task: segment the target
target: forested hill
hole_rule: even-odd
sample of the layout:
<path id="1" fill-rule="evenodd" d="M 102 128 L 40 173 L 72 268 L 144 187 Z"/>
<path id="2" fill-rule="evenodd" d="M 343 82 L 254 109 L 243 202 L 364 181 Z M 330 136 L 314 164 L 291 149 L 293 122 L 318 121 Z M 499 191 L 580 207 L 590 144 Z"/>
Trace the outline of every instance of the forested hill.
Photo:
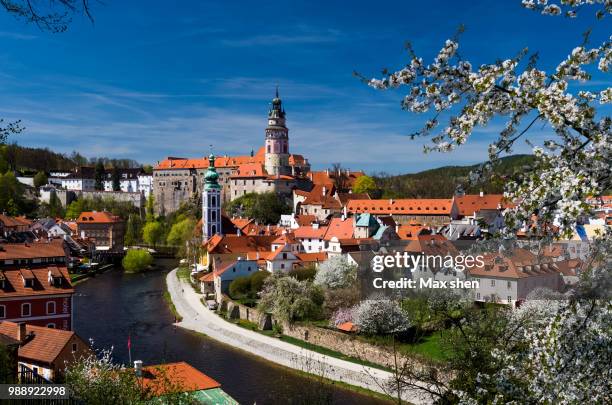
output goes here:
<path id="1" fill-rule="evenodd" d="M 488 181 L 475 185 L 470 185 L 469 178 L 469 173 L 477 169 L 479 165 L 471 166 L 446 166 L 417 173 L 397 175 L 393 176 L 384 174 L 379 174 L 374 177 L 379 189 L 379 197 L 384 198 L 451 198 L 459 184 L 461 185 L 466 193 L 477 193 L 482 190 L 486 193 L 502 193 L 504 184 L 500 181 Z M 494 169 L 495 174 L 506 176 L 523 171 L 524 167 L 532 163 L 534 159 L 532 155 L 512 155 L 501 159 Z"/>
<path id="2" fill-rule="evenodd" d="M 89 165 L 93 165 L 99 160 L 103 162 L 105 166 L 109 166 L 121 168 L 140 167 L 139 163 L 130 159 L 86 158 L 77 152 L 73 152 L 69 155 L 54 152 L 47 148 L 35 148 L 25 147 L 15 144 L 10 144 L 6 145 L 0 145 L 0 168 L 6 169 L 8 168 L 26 173 L 30 172 L 35 173 L 39 171 L 48 172 L 54 170 L 70 170 L 78 166 Z"/>

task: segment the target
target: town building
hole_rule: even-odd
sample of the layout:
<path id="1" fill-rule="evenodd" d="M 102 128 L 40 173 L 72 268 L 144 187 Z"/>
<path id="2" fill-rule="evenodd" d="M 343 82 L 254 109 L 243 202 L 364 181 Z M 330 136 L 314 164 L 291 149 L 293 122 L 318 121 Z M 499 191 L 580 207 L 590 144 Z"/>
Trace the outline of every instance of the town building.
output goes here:
<path id="1" fill-rule="evenodd" d="M 281 100 L 278 96 L 273 99 L 268 115 L 268 125 L 265 131 L 264 145 L 256 153 L 252 151 L 250 155 L 234 156 L 216 156 L 215 165 L 221 190 L 221 203 L 252 192 L 275 192 L 282 196 L 290 197 L 293 188 L 298 187 L 303 182 L 308 182 L 306 175 L 310 169 L 309 163 L 303 156 L 289 153 L 289 145 L 288 130 L 286 126 L 286 114 Z M 183 202 L 201 200 L 204 183 L 203 179 L 209 164 L 209 159 L 205 158 L 190 159 L 178 157 L 169 157 L 155 165 L 153 173 L 153 190 L 157 212 L 166 214 L 176 211 Z"/>
<path id="2" fill-rule="evenodd" d="M 29 220 L 24 217 L 12 217 L 5 214 L 0 214 L 0 237 L 6 237 L 13 233 L 25 232 L 29 230 L 30 226 L 32 225 L 32 221 Z"/>
<path id="3" fill-rule="evenodd" d="M 61 381 L 64 376 L 64 371 L 68 365 L 82 357 L 94 354 L 89 345 L 73 331 L 57 329 L 23 323 L 18 323 L 7 321 L 0 321 L 0 336 L 6 336 L 19 341 L 18 356 L 18 363 L 26 367 L 49 381 Z"/>
<path id="4" fill-rule="evenodd" d="M 98 251 L 106 251 L 112 253 L 123 253 L 124 245 L 125 223 L 122 219 L 108 212 L 101 212 L 91 211 L 82 213 L 77 220 L 77 234 L 82 239 L 88 238 L 93 241 Z"/>
<path id="5" fill-rule="evenodd" d="M 0 320 L 16 322 L 26 322 L 33 325 L 68 330 L 72 330 L 72 297 L 74 292 L 67 269 L 65 245 L 63 241 L 59 239 L 49 241 L 32 243 L 10 244 L 0 244 Z"/>
<path id="6" fill-rule="evenodd" d="M 453 203 L 453 199 L 379 199 L 375 200 L 350 200 L 347 204 L 347 209 L 349 213 L 355 214 L 368 213 L 378 216 L 392 216 L 395 222 L 401 225 L 408 224 L 412 221 L 427 226 L 443 226 L 451 221 Z"/>
<path id="7" fill-rule="evenodd" d="M 246 277 L 251 275 L 259 270 L 258 265 L 256 260 L 248 260 L 241 256 L 235 260 L 231 260 L 227 262 L 223 262 L 219 260 L 215 261 L 213 272 L 213 276 L 214 290 L 217 301 L 220 303 L 223 294 L 227 294 L 229 291 L 229 286 L 237 277 Z"/>
<path id="8" fill-rule="evenodd" d="M 484 255 L 484 267 L 471 267 L 468 271 L 469 279 L 479 281 L 479 287 L 475 291 L 475 300 L 483 302 L 495 302 L 507 304 L 514 306 L 522 301 L 526 300 L 529 293 L 537 288 L 545 288 L 554 291 L 561 291 L 564 285 L 562 275 L 557 264 L 548 258 L 537 256 L 528 250 L 521 248 L 517 248 L 509 252 L 490 253 Z"/>

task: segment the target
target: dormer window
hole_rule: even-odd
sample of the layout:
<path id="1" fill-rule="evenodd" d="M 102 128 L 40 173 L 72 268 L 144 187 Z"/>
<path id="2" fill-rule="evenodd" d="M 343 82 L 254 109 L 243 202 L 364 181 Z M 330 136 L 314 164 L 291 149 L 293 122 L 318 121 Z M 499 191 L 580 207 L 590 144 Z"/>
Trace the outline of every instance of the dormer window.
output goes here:
<path id="1" fill-rule="evenodd" d="M 35 277 L 31 270 L 27 269 L 21 269 L 20 272 L 24 285 L 24 287 L 28 288 L 32 288 L 34 284 L 34 281 Z"/>

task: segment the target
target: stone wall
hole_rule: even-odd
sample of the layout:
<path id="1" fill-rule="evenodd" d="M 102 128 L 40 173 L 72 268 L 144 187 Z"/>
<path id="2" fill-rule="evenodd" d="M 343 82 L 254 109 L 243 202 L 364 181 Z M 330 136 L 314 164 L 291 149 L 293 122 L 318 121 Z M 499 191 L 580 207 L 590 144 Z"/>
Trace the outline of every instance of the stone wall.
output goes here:
<path id="1" fill-rule="evenodd" d="M 79 191 L 78 194 L 80 198 L 87 198 L 91 199 L 98 198 L 104 199 L 108 198 L 117 201 L 128 202 L 132 203 L 135 207 L 139 209 L 143 209 L 145 204 L 145 199 L 143 194 L 139 192 L 131 192 L 109 191 Z"/>
<path id="2" fill-rule="evenodd" d="M 294 325 L 284 324 L 282 331 L 284 335 L 305 341 L 355 358 L 388 367 L 393 367 L 393 355 L 391 351 L 383 347 L 378 346 L 359 340 L 354 335 L 319 327 L 304 325 L 292 324 Z"/>
<path id="3" fill-rule="evenodd" d="M 268 330 L 272 329 L 272 318 L 270 314 L 263 313 L 257 309 L 246 306 L 231 300 L 226 294 L 222 298 L 221 309 L 226 311 L 226 317 L 229 319 L 242 319 L 257 324 L 260 330 Z"/>

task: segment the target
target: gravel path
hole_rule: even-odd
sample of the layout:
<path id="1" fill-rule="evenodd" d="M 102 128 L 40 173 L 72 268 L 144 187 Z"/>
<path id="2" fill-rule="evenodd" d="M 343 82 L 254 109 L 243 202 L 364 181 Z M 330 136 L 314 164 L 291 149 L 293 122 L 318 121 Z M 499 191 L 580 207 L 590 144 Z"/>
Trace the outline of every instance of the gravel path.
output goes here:
<path id="1" fill-rule="evenodd" d="M 233 347 L 238 348 L 278 364 L 294 369 L 318 375 L 323 375 L 325 378 L 368 389 L 376 392 L 385 393 L 376 382 L 380 383 L 389 379 L 393 375 L 388 372 L 328 356 L 240 327 L 225 320 L 206 308 L 200 301 L 202 295 L 195 292 L 188 283 L 177 278 L 175 269 L 168 274 L 166 279 L 169 292 L 177 311 L 184 319 L 176 325 L 184 328 L 206 334 L 210 337 Z M 412 392 L 407 394 L 405 399 L 414 404 L 428 404 L 432 402 L 430 398 L 423 397 L 421 393 Z"/>

